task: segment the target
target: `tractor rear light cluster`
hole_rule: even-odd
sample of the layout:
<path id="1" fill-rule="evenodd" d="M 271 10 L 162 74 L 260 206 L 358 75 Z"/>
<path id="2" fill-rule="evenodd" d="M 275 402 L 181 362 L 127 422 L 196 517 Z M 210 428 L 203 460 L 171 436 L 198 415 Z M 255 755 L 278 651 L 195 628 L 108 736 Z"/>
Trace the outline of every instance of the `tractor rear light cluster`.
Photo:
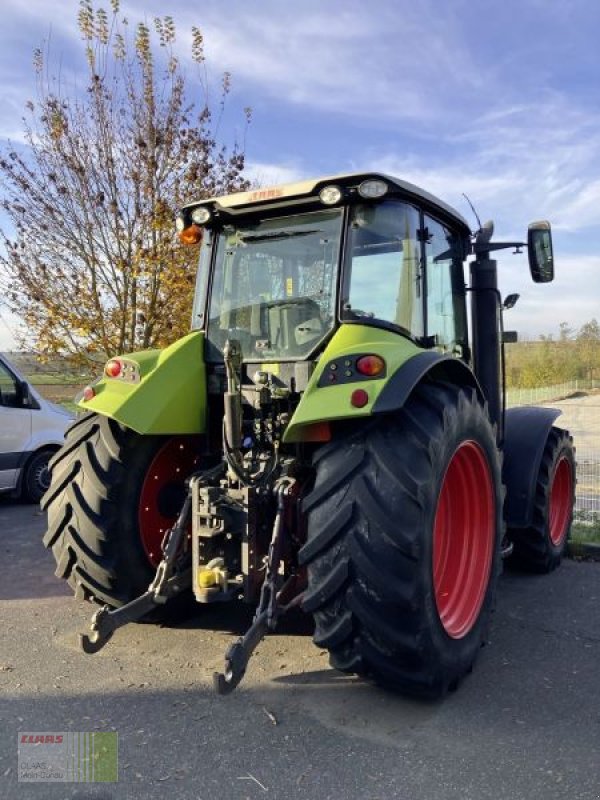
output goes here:
<path id="1" fill-rule="evenodd" d="M 104 375 L 109 378 L 130 383 L 139 383 L 141 379 L 139 367 L 136 363 L 127 359 L 119 358 L 112 358 L 104 365 Z"/>
<path id="2" fill-rule="evenodd" d="M 347 384 L 385 378 L 386 374 L 386 362 L 380 355 L 366 353 L 368 354 L 355 354 L 339 357 L 329 362 L 323 371 L 317 385 L 320 387 Z"/>

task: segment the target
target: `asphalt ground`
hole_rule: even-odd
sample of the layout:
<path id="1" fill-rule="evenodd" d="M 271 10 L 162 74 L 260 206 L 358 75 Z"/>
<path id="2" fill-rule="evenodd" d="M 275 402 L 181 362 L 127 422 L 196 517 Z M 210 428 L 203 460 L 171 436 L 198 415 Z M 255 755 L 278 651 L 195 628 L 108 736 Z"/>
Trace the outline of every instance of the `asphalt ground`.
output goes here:
<path id="1" fill-rule="evenodd" d="M 551 799 L 588 800 L 600 797 L 600 564 L 567 561 L 549 577 L 504 573 L 488 646 L 482 650 L 474 672 L 457 691 L 440 703 L 413 702 L 329 669 L 326 654 L 312 645 L 309 622 L 300 616 L 289 619 L 259 647 L 242 685 L 228 698 L 212 694 L 211 672 L 221 667 L 224 650 L 250 619 L 245 609 L 202 608 L 173 628 L 141 624 L 122 629 L 99 655 L 87 656 L 78 650 L 76 633 L 85 629 L 93 607 L 72 599 L 65 584 L 53 576 L 53 560 L 40 544 L 45 519 L 35 507 L 0 501 L 0 548 L 4 568 L 0 586 L 0 798 L 97 800 L 151 798 L 243 800 L 258 798 L 372 800 L 488 800 Z M 119 781 L 111 784 L 18 783 L 17 767 L 18 731 L 113 731 L 119 734 Z"/>

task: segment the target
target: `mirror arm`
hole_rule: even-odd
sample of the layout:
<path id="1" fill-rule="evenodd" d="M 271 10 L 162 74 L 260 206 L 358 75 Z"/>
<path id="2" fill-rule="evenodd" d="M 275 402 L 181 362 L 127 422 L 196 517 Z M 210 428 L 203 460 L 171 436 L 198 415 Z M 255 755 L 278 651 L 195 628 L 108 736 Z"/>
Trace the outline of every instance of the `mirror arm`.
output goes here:
<path id="1" fill-rule="evenodd" d="M 520 253 L 520 249 L 527 246 L 527 244 L 522 242 L 510 242 L 488 243 L 480 244 L 475 242 L 472 247 L 473 254 L 477 255 L 503 249 L 515 248 Z"/>

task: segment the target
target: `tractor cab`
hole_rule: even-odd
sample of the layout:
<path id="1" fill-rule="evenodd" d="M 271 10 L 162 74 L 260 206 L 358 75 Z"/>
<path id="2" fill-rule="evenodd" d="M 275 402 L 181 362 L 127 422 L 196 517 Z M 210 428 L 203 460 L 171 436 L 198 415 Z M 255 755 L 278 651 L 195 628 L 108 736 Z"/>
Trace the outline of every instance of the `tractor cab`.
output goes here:
<path id="1" fill-rule="evenodd" d="M 463 261 L 470 248 L 470 232 L 466 221 L 449 207 L 411 184 L 381 175 L 359 174 L 294 184 L 274 190 L 249 192 L 187 205 L 176 220 L 183 242 L 202 242 L 191 327 L 206 330 L 206 361 L 219 363 L 227 338 L 238 339 L 245 363 L 290 362 L 315 359 L 342 324 L 374 326 L 398 333 L 420 346 L 435 348 L 464 356 L 468 354 Z"/>

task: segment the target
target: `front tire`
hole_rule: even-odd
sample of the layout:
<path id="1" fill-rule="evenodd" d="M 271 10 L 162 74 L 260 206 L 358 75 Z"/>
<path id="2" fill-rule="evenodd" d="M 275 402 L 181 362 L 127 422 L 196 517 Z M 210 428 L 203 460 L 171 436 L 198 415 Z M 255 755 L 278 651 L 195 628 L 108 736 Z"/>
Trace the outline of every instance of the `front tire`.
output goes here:
<path id="1" fill-rule="evenodd" d="M 138 596 L 147 589 L 160 557 L 160 543 L 165 531 L 174 522 L 185 495 L 184 480 L 198 465 L 198 438 L 190 437 L 142 436 L 108 418 L 91 413 L 76 421 L 67 432 L 65 446 L 50 460 L 51 484 L 42 501 L 42 507 L 48 512 L 48 528 L 43 540 L 45 546 L 52 550 L 57 566 L 55 574 L 68 582 L 77 597 L 117 608 Z"/>
<path id="2" fill-rule="evenodd" d="M 438 697 L 454 687 L 471 668 L 486 634 L 500 567 L 503 489 L 494 429 L 474 390 L 438 383 L 420 385 L 397 416 L 376 419 L 320 448 L 315 455 L 316 481 L 303 506 L 308 515 L 308 539 L 299 556 L 308 566 L 309 586 L 304 598 L 304 609 L 315 614 L 315 644 L 328 649 L 333 667 L 372 677 L 377 683 L 412 695 Z"/>

